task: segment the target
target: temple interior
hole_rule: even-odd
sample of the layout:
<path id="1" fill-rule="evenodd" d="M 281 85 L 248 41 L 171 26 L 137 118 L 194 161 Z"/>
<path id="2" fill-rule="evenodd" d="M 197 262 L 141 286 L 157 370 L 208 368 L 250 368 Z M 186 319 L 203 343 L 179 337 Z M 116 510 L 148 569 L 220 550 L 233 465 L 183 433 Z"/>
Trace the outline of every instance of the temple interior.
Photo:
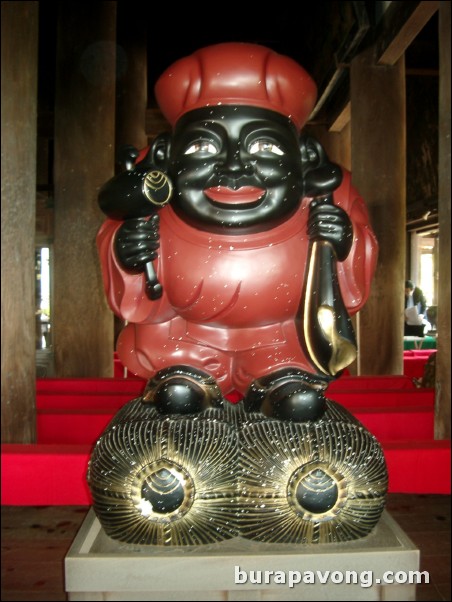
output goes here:
<path id="1" fill-rule="evenodd" d="M 95 237 L 105 219 L 96 202 L 100 187 L 119 171 L 118 150 L 127 143 L 141 149 L 172 128 L 157 105 L 153 89 L 158 77 L 170 64 L 202 47 L 223 42 L 259 43 L 294 59 L 314 78 L 318 98 L 303 131 L 320 141 L 331 160 L 352 172 L 352 181 L 364 199 L 379 246 L 378 261 L 368 301 L 353 319 L 359 355 L 327 389 L 328 398 L 349 410 L 381 443 L 389 474 L 387 509 L 420 550 L 420 568 L 430 572 L 431 582 L 417 587 L 416 600 L 450 600 L 450 71 L 450 2 L 309 2 L 302 5 L 303 16 L 287 4 L 244 17 L 231 4 L 218 7 L 136 5 L 119 0 L 114 2 L 2 2 L 2 600 L 68 600 L 64 585 L 64 558 L 92 502 L 85 474 L 94 443 L 121 407 L 143 393 L 147 381 L 127 368 L 116 353 L 116 341 L 125 324 L 107 305 Z M 409 332 L 405 327 L 404 290 L 407 279 L 423 290 L 426 311 Z M 238 401 L 233 391 L 228 400 Z"/>

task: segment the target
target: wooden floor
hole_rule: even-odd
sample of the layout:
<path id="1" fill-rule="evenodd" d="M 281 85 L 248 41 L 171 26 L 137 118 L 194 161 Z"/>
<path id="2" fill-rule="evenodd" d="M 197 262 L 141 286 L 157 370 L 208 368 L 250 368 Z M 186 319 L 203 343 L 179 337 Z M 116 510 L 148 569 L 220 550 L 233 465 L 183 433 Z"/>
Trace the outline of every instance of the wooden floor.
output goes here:
<path id="1" fill-rule="evenodd" d="M 64 558 L 88 510 L 87 506 L 31 507 L 15 507 L 7 506 L 2 508 L 2 578 L 1 601 L 34 601 L 43 600 L 54 601 L 67 600 L 64 585 Z M 417 587 L 417 601 L 451 601 L 451 553 L 450 496 L 389 494 L 387 508 L 389 512 L 419 548 L 421 552 L 421 570 L 427 570 L 430 575 L 430 584 Z"/>

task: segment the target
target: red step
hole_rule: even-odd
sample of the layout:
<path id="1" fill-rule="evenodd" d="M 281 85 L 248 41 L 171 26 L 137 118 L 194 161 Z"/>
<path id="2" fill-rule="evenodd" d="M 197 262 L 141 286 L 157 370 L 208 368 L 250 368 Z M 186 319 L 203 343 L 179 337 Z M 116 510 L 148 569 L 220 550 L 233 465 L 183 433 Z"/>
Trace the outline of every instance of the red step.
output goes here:
<path id="1" fill-rule="evenodd" d="M 38 411 L 60 410 L 65 411 L 75 410 L 79 411 L 94 409 L 98 410 L 103 409 L 108 411 L 115 412 L 128 402 L 140 396 L 141 392 L 134 393 L 130 392 L 124 392 L 106 393 L 102 392 L 100 393 L 38 393 L 36 399 L 36 406 Z"/>
<path id="2" fill-rule="evenodd" d="M 14 444 L 2 444 L 1 449 L 2 454 L 1 461 L 2 505 L 18 505 L 22 506 L 37 505 L 90 505 L 92 501 L 86 479 L 87 469 L 92 447 L 88 445 L 46 445 L 32 444 L 28 445 Z"/>
<path id="3" fill-rule="evenodd" d="M 343 376 L 331 382 L 328 388 L 328 393 L 335 391 L 355 389 L 375 389 L 379 390 L 386 389 L 415 389 L 414 380 L 404 375 L 375 375 L 377 376 L 362 375 L 358 376 Z"/>
<path id="4" fill-rule="evenodd" d="M 434 406 L 434 398 L 435 392 L 433 388 L 415 388 L 411 389 L 404 389 L 362 390 L 356 389 L 327 391 L 326 396 L 340 404 L 353 413 L 360 408 L 373 408 L 383 410 L 394 407 L 398 408 L 402 407 L 419 406 L 432 409 Z"/>
<path id="5" fill-rule="evenodd" d="M 434 389 L 406 388 L 380 390 L 356 389 L 328 391 L 328 397 L 345 407 L 371 432 L 380 440 L 387 439 L 406 439 L 410 438 L 422 440 L 433 438 L 434 420 Z M 106 383 L 100 393 L 60 393 L 56 392 L 48 393 L 41 392 L 37 394 L 37 422 L 38 444 L 94 444 L 120 407 L 140 395 L 138 387 L 136 392 L 105 392 L 116 383 Z M 85 383 L 85 390 L 89 390 L 89 383 Z M 83 391 L 79 382 L 78 389 Z"/>
<path id="6" fill-rule="evenodd" d="M 129 381 L 122 379 L 40 379 L 37 384 L 37 408 L 44 410 L 55 408 L 65 409 L 102 408 L 118 409 L 128 401 L 141 395 L 145 386 L 145 381 Z M 326 393 L 329 398 L 336 401 L 349 409 L 360 407 L 382 407 L 433 404 L 434 394 L 434 389 L 409 387 L 406 377 L 397 378 L 398 387 L 383 387 L 376 389 L 370 384 L 373 379 L 365 381 L 359 377 L 348 377 L 341 386 L 330 385 Z M 236 402 L 239 397 L 238 394 L 232 394 L 227 397 Z M 392 379 L 384 383 L 389 384 L 394 381 Z"/>
<path id="7" fill-rule="evenodd" d="M 86 480 L 86 474 L 92 446 L 86 445 L 35 445 L 1 444 L 2 464 L 1 477 L 3 505 L 91 505 L 91 499 Z M 450 440 L 433 440 L 423 442 L 403 441 L 382 443 L 388 467 L 389 477 L 389 493 L 408 493 L 451 494 L 451 483 Z"/>
<path id="8" fill-rule="evenodd" d="M 451 494 L 451 440 L 414 441 L 390 441 L 382 443 L 389 476 L 389 492 L 429 494 Z"/>
<path id="9" fill-rule="evenodd" d="M 143 391 L 146 381 L 143 379 L 105 378 L 96 377 L 91 378 L 87 377 L 85 378 L 40 378 L 36 379 L 36 391 L 38 395 L 42 393 L 60 393 L 64 394 L 83 393 L 108 393 L 131 392 L 131 399 Z"/>
<path id="10" fill-rule="evenodd" d="M 94 444 L 115 414 L 115 410 L 102 408 L 78 409 L 63 409 L 39 410 L 37 414 L 37 423 L 38 443 L 45 444 Z M 353 415 L 379 440 L 390 439 L 394 440 L 412 438 L 418 440 L 432 439 L 434 432 L 434 412 L 433 407 L 418 405 L 413 406 L 393 407 L 382 409 L 373 407 L 357 408 L 352 411 Z"/>
<path id="11" fill-rule="evenodd" d="M 92 409 L 74 410 L 54 409 L 52 410 L 38 410 L 37 415 L 37 442 L 40 444 L 53 444 L 62 445 L 67 444 L 88 445 L 92 448 L 111 420 L 116 412 L 108 409 Z"/>
<path id="12" fill-rule="evenodd" d="M 419 379 L 423 377 L 426 364 L 429 358 L 432 353 L 436 353 L 436 350 L 410 350 L 404 352 L 403 366 L 404 374 L 405 375 L 411 378 L 417 378 Z"/>
<path id="13" fill-rule="evenodd" d="M 438 351 L 435 349 L 411 349 L 409 350 L 404 350 L 403 354 L 405 356 L 403 357 L 412 356 L 429 356 L 433 353 L 435 353 Z"/>
<path id="14" fill-rule="evenodd" d="M 24 505 L 91 504 L 90 496 L 86 483 L 86 470 L 93 445 L 119 408 L 142 393 L 146 382 L 142 379 L 109 378 L 92 378 L 76 379 L 64 378 L 60 379 L 38 379 L 37 384 L 37 412 L 38 443 L 34 445 L 2 445 L 2 504 Z M 388 464 L 390 492 L 406 493 L 450 493 L 450 441 L 433 441 L 434 390 L 414 388 L 412 379 L 406 376 L 388 376 L 342 377 L 330 385 L 326 395 L 350 410 L 380 441 Z M 236 402 L 240 396 L 236 394 L 227 397 Z"/>

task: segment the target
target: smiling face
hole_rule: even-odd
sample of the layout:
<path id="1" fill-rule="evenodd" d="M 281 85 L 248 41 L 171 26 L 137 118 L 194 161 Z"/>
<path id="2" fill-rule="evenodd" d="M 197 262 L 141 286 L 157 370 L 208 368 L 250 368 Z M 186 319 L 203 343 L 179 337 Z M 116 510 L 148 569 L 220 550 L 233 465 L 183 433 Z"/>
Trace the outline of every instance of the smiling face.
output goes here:
<path id="1" fill-rule="evenodd" d="M 262 231 L 271 228 L 288 218 L 299 206 L 303 189 L 301 159 L 297 131 L 289 119 L 273 111 L 254 107 L 229 105 L 197 109 L 185 114 L 176 125 L 172 139 L 167 170 L 175 189 L 171 204 L 177 213 L 189 222 L 202 229 L 232 234 Z"/>

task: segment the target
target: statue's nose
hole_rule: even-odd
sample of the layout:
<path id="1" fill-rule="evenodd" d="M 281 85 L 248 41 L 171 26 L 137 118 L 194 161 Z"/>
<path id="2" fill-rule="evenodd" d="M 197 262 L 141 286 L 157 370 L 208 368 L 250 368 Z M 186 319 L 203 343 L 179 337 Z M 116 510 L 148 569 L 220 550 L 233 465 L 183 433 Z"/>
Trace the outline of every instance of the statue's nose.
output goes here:
<path id="1" fill-rule="evenodd" d="M 244 174 L 250 174 L 253 170 L 251 162 L 241 155 L 240 151 L 236 150 L 235 152 L 229 153 L 225 160 L 221 161 L 217 164 L 217 172 L 221 175 L 232 177 L 236 177 L 240 176 Z"/>

